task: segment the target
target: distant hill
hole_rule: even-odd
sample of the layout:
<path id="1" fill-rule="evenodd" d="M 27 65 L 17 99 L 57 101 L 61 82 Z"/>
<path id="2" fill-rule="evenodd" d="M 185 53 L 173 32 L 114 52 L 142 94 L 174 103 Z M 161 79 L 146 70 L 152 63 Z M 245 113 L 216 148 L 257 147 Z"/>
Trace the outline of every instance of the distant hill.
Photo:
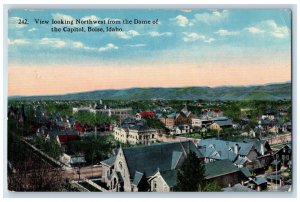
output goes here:
<path id="1" fill-rule="evenodd" d="M 9 99 L 15 99 L 38 100 L 42 99 L 45 100 L 49 99 L 58 100 L 82 100 L 105 99 L 118 99 L 129 100 L 137 99 L 141 100 L 152 99 L 184 99 L 193 100 L 197 99 L 210 100 L 270 100 L 291 99 L 291 83 L 289 82 L 287 83 L 271 84 L 267 85 L 253 86 L 229 86 L 210 88 L 212 87 L 189 87 L 167 88 L 135 88 L 115 90 L 102 90 L 86 92 L 75 93 L 62 95 L 38 96 L 17 96 L 9 97 Z"/>

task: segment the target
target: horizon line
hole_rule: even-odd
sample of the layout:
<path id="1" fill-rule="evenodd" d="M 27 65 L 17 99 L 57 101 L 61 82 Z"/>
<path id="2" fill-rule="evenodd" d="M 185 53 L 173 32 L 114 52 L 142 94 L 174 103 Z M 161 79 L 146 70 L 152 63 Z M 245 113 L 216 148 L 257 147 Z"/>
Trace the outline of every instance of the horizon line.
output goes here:
<path id="1" fill-rule="evenodd" d="M 281 82 L 275 82 L 260 84 L 242 85 L 223 85 L 211 87 L 209 86 L 187 86 L 169 87 L 160 87 L 156 86 L 150 87 L 134 87 L 126 88 L 106 89 L 96 90 L 78 91 L 68 93 L 60 94 L 39 95 L 17 95 L 7 96 L 7 98 L 22 97 L 39 97 L 56 96 L 60 96 L 71 95 L 76 94 L 93 92 L 102 91 L 111 91 L 115 90 L 116 91 L 121 90 L 140 89 L 148 89 L 159 88 L 163 89 L 170 88 L 168 89 L 185 88 L 197 88 L 195 87 L 210 88 L 214 89 L 218 88 L 231 87 L 235 88 L 242 87 L 247 87 L 264 86 L 278 84 L 283 84 L 292 83 L 292 81 L 290 79 L 289 81 Z"/>

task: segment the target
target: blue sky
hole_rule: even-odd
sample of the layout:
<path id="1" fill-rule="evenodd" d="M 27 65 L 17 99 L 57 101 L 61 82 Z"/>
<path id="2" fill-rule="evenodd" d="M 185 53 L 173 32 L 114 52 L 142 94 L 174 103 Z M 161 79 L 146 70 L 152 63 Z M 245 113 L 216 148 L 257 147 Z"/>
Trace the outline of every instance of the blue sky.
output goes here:
<path id="1" fill-rule="evenodd" d="M 134 62 L 153 62 L 161 60 L 175 62 L 194 61 L 194 62 L 214 60 L 253 60 L 260 55 L 269 58 L 270 56 L 289 57 L 291 45 L 290 33 L 291 27 L 291 18 L 289 10 L 247 10 L 242 10 L 116 10 L 14 10 L 9 12 L 9 63 L 32 64 L 75 63 L 87 62 L 92 64 L 121 61 Z M 33 23 L 35 18 L 47 20 L 53 19 L 75 19 L 82 18 L 103 19 L 107 18 L 114 19 L 159 19 L 159 25 L 118 25 L 124 29 L 123 33 L 57 33 L 52 33 L 50 29 L 52 25 L 41 25 Z M 21 26 L 16 24 L 18 18 L 28 19 L 29 25 Z M 106 27 L 106 24 L 98 27 Z"/>
<path id="2" fill-rule="evenodd" d="M 115 89 L 137 87 L 175 87 L 190 86 L 255 85 L 269 83 L 291 81 L 291 14 L 290 10 L 235 9 L 231 10 L 207 10 L 199 9 L 197 10 L 13 10 L 9 11 L 8 35 L 9 95 L 26 95 L 57 94 L 104 89 Z M 118 25 L 124 32 L 87 32 L 83 33 L 51 32 L 52 24 L 44 25 L 34 23 L 34 19 L 49 20 L 73 20 L 78 19 L 85 20 L 89 19 L 96 20 L 122 20 L 127 19 L 154 20 L 158 19 L 159 24 L 143 25 Z M 68 27 L 82 27 L 104 28 L 109 25 L 78 25 L 74 26 L 66 25 Z M 27 19 L 28 25 L 17 25 L 18 19 Z"/>

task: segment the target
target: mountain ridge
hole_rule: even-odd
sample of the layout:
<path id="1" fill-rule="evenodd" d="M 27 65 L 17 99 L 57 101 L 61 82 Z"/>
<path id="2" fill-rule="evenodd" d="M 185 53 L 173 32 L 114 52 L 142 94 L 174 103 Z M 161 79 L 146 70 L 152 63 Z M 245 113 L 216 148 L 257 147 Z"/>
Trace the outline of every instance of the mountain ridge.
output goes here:
<path id="1" fill-rule="evenodd" d="M 31 96 L 11 96 L 7 98 L 10 100 L 82 100 L 105 99 L 110 99 L 114 100 L 118 99 L 122 100 L 139 99 L 137 100 L 156 99 L 170 99 L 193 100 L 199 99 L 208 100 L 270 100 L 291 99 L 292 87 L 291 82 L 284 83 L 277 83 L 261 85 L 243 86 L 227 86 L 211 87 L 205 86 L 183 87 L 160 87 L 138 88 L 119 89 L 99 90 L 83 92 L 72 93 L 60 95 Z"/>

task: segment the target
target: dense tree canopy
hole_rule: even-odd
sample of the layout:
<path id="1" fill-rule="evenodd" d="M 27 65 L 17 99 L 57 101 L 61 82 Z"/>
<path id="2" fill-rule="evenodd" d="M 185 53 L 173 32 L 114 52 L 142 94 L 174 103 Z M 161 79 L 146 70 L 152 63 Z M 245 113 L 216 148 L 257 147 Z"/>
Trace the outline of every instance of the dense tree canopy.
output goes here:
<path id="1" fill-rule="evenodd" d="M 75 119 L 78 120 L 81 124 L 94 125 L 102 125 L 106 123 L 110 123 L 112 121 L 117 119 L 116 116 L 108 116 L 107 114 L 99 113 L 95 113 L 97 114 L 90 112 L 86 111 L 82 111 L 74 114 Z"/>
<path id="2" fill-rule="evenodd" d="M 176 190 L 184 192 L 199 191 L 201 190 L 201 186 L 204 179 L 205 170 L 204 166 L 201 161 L 196 155 L 193 151 L 187 155 L 187 157 L 178 171 L 177 176 L 177 181 Z"/>

